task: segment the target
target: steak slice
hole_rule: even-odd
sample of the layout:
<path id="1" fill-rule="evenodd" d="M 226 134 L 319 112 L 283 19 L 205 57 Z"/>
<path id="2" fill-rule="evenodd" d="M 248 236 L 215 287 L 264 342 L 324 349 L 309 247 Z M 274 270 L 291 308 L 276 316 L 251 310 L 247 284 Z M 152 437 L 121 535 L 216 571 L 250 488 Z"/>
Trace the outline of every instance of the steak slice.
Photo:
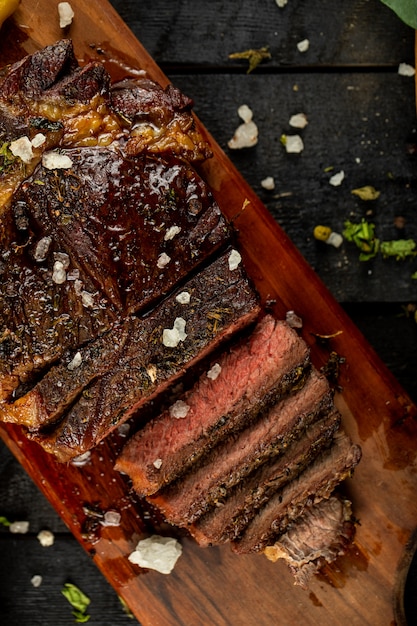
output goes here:
<path id="1" fill-rule="evenodd" d="M 301 436 L 286 449 L 285 453 L 263 465 L 236 486 L 234 490 L 224 498 L 220 498 L 214 507 L 187 528 L 200 546 L 206 547 L 227 542 L 238 537 L 258 511 L 271 497 L 275 493 L 296 478 L 319 454 L 322 450 L 330 445 L 333 437 L 340 424 L 340 415 L 334 407 L 326 416 L 305 429 Z"/>
<path id="2" fill-rule="evenodd" d="M 285 455 L 287 447 L 295 440 L 303 436 L 308 427 L 331 409 L 333 400 L 327 380 L 314 369 L 302 388 L 281 400 L 268 411 L 261 411 L 256 417 L 256 421 L 243 430 L 217 445 L 203 458 L 201 464 L 155 495 L 148 500 L 161 511 L 168 522 L 178 526 L 186 526 L 192 523 L 218 502 L 226 498 L 232 487 L 243 480 L 246 486 L 246 477 L 259 466 L 271 459 Z"/>
<path id="3" fill-rule="evenodd" d="M 309 361 L 309 350 L 304 341 L 284 322 L 280 322 L 268 315 L 261 320 L 249 339 L 243 340 L 220 358 L 216 366 L 217 377 L 211 373 L 202 375 L 194 387 L 178 402 L 135 434 L 125 447 L 116 463 L 116 469 L 129 475 L 137 492 L 142 495 L 150 495 L 182 474 L 211 448 L 230 433 L 242 428 L 275 399 L 286 393 L 291 386 L 301 379 Z"/>
<path id="4" fill-rule="evenodd" d="M 310 506 L 331 495 L 336 486 L 348 476 L 360 460 L 361 454 L 359 446 L 353 444 L 348 436 L 341 431 L 335 436 L 333 444 L 328 450 L 324 452 L 292 482 L 274 495 L 252 520 L 243 532 L 242 536 L 232 543 L 233 550 L 237 553 L 257 552 L 263 549 L 274 537 L 278 537 L 286 531 L 290 522 L 299 516 Z"/>
<path id="5" fill-rule="evenodd" d="M 94 352 L 91 346 L 80 349 L 79 367 L 69 371 L 65 361 L 50 370 L 39 388 L 35 387 L 27 401 L 44 410 L 52 406 L 54 422 L 61 409 L 59 403 L 65 410 L 69 402 L 69 394 L 76 395 L 75 400 L 51 432 L 40 430 L 29 435 L 61 461 L 66 461 L 92 448 L 123 421 L 178 379 L 189 368 L 231 335 L 255 320 L 260 310 L 257 299 L 241 265 L 232 271 L 229 267 L 230 250 L 186 283 L 144 318 L 131 317 L 127 322 L 129 326 L 115 356 L 108 360 L 108 350 Z M 162 340 L 166 334 L 177 339 L 177 345 L 165 345 Z M 107 335 L 110 346 L 115 344 L 114 330 Z M 191 301 L 186 305 L 181 294 L 188 293 Z M 57 388 L 62 390 L 61 400 Z M 140 421 L 140 412 L 136 417 Z"/>
<path id="6" fill-rule="evenodd" d="M 217 204 L 207 186 L 191 166 L 176 160 L 168 162 L 150 157 L 126 159 L 115 149 L 94 147 L 61 150 L 73 164 L 67 169 L 51 170 L 39 165 L 17 194 L 14 203 L 27 218 L 28 225 L 36 234 L 36 241 L 41 237 L 51 237 L 69 257 L 72 266 L 91 278 L 97 290 L 122 312 L 133 313 L 153 305 L 176 284 L 197 268 L 230 239 L 230 232 Z"/>
<path id="7" fill-rule="evenodd" d="M 355 525 L 352 517 L 351 504 L 349 500 L 334 495 L 327 499 L 323 500 L 307 509 L 304 514 L 291 523 L 289 529 L 271 546 L 267 546 L 264 551 L 268 559 L 274 562 L 279 559 L 284 559 L 295 579 L 295 583 L 306 590 L 311 578 L 325 565 L 331 563 L 339 556 L 343 555 L 352 542 L 355 532 Z"/>

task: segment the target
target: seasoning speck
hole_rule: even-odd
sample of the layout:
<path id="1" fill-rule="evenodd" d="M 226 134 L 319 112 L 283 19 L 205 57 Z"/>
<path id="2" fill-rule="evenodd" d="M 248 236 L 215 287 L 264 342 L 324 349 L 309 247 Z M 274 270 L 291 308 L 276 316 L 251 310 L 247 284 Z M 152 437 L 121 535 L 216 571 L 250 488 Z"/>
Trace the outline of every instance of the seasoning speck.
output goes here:
<path id="1" fill-rule="evenodd" d="M 163 269 L 171 260 L 171 257 L 170 257 L 164 252 L 160 254 L 157 261 L 157 266 L 159 269 Z"/>
<path id="2" fill-rule="evenodd" d="M 289 125 L 294 128 L 302 129 L 309 124 L 306 116 L 303 112 L 298 114 L 292 115 L 289 121 Z"/>
<path id="3" fill-rule="evenodd" d="M 175 297 L 176 301 L 181 304 L 188 304 L 190 303 L 190 299 L 191 297 L 189 292 L 184 291 L 182 292 Z"/>
<path id="4" fill-rule="evenodd" d="M 308 39 L 305 39 L 297 43 L 297 47 L 298 51 L 302 53 L 306 52 L 309 48 L 310 43 Z"/>
<path id="5" fill-rule="evenodd" d="M 284 145 L 287 153 L 293 153 L 293 154 L 302 152 L 304 148 L 304 144 L 302 138 L 298 135 L 281 135 L 281 141 Z"/>
<path id="6" fill-rule="evenodd" d="M 345 177 L 344 171 L 342 169 L 341 171 L 333 175 L 329 180 L 329 184 L 333 186 L 340 186 L 343 181 Z"/>
<path id="7" fill-rule="evenodd" d="M 77 467 L 81 467 L 87 464 L 90 459 L 91 455 L 91 451 L 88 451 L 72 459 L 71 464 Z"/>
<path id="8" fill-rule="evenodd" d="M 165 241 L 172 240 L 175 236 L 181 232 L 181 227 L 175 225 L 168 228 L 168 229 L 165 234 L 164 239 Z"/>
<path id="9" fill-rule="evenodd" d="M 27 136 L 23 136 L 15 140 L 10 143 L 9 148 L 12 153 L 15 157 L 19 157 L 24 163 L 29 164 L 32 160 L 34 155 L 33 154 L 32 145 L 30 140 Z"/>
<path id="10" fill-rule="evenodd" d="M 69 2 L 59 2 L 58 5 L 58 11 L 60 29 L 61 28 L 63 29 L 71 25 L 73 19 L 75 14 Z"/>
<path id="11" fill-rule="evenodd" d="M 275 182 L 273 177 L 272 176 L 268 176 L 261 181 L 261 185 L 264 189 L 269 190 L 273 190 L 275 187 Z"/>
<path id="12" fill-rule="evenodd" d="M 16 522 L 12 522 L 9 526 L 9 531 L 14 534 L 25 534 L 28 532 L 29 528 L 29 522 L 27 521 L 14 521 Z"/>
<path id="13" fill-rule="evenodd" d="M 184 341 L 188 335 L 185 332 L 186 321 L 181 317 L 175 319 L 173 329 L 163 329 L 163 335 L 162 340 L 164 345 L 168 347 L 176 347 L 180 341 Z"/>
<path id="14" fill-rule="evenodd" d="M 130 562 L 138 565 L 143 568 L 152 569 L 163 574 L 169 574 L 173 569 L 178 559 L 182 553 L 182 545 L 174 538 L 153 535 L 138 542 L 135 551 L 130 554 L 128 558 Z"/>
<path id="15" fill-rule="evenodd" d="M 39 587 L 42 583 L 42 576 L 38 575 L 34 575 L 31 579 L 31 583 L 35 588 Z"/>
<path id="16" fill-rule="evenodd" d="M 232 250 L 229 256 L 228 261 L 230 271 L 237 269 L 237 268 L 241 262 L 242 258 L 240 254 L 236 249 Z"/>
<path id="17" fill-rule="evenodd" d="M 207 377 L 212 380 L 216 380 L 220 374 L 222 369 L 221 366 L 217 363 L 211 367 L 207 373 Z"/>
<path id="18" fill-rule="evenodd" d="M 68 169 L 72 167 L 72 161 L 67 155 L 54 151 L 50 151 L 44 153 L 42 157 L 42 166 L 49 170 L 58 169 Z"/>
<path id="19" fill-rule="evenodd" d="M 53 268 L 52 279 L 53 282 L 57 284 L 63 284 L 66 280 L 66 272 L 63 265 L 61 261 L 55 261 Z"/>
<path id="20" fill-rule="evenodd" d="M 182 419 L 186 417 L 189 412 L 191 407 L 185 402 L 181 400 L 177 400 L 174 404 L 170 406 L 169 411 L 170 416 L 176 419 Z"/>
<path id="21" fill-rule="evenodd" d="M 42 133 L 37 133 L 33 138 L 31 141 L 32 146 L 35 148 L 37 148 L 43 145 L 46 141 L 46 136 Z"/>
<path id="22" fill-rule="evenodd" d="M 40 543 L 43 547 L 49 547 L 53 545 L 54 543 L 54 535 L 51 531 L 47 530 L 43 530 L 38 533 L 37 538 Z"/>
<path id="23" fill-rule="evenodd" d="M 162 465 L 162 460 L 160 457 L 153 462 L 153 464 L 156 469 L 160 469 Z"/>
<path id="24" fill-rule="evenodd" d="M 398 74 L 402 76 L 411 77 L 415 76 L 415 68 L 412 66 L 406 63 L 400 63 L 398 67 Z"/>
<path id="25" fill-rule="evenodd" d="M 82 361 L 82 357 L 81 352 L 78 351 L 74 356 L 73 358 L 67 366 L 67 369 L 71 371 L 75 370 L 77 368 L 81 365 Z"/>
<path id="26" fill-rule="evenodd" d="M 106 527 L 107 527 L 111 526 L 116 527 L 120 525 L 121 518 L 121 514 L 117 511 L 113 510 L 109 510 L 105 512 L 102 520 L 100 520 L 100 524 Z"/>

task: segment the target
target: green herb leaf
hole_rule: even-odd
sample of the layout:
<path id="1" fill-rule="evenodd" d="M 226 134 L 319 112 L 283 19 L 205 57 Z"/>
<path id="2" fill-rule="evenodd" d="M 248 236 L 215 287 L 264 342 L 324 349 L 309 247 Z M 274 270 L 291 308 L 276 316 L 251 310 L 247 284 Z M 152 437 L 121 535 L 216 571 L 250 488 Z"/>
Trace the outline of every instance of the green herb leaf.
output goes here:
<path id="1" fill-rule="evenodd" d="M 262 61 L 267 59 L 271 59 L 271 55 L 267 47 L 263 47 L 259 49 L 250 49 L 240 52 L 229 54 L 229 59 L 245 59 L 249 61 L 249 67 L 247 73 L 252 72 Z"/>
<path id="2" fill-rule="evenodd" d="M 403 260 L 408 257 L 413 257 L 417 255 L 417 245 L 415 241 L 411 239 L 406 240 L 402 239 L 398 240 L 394 240 L 381 242 L 381 246 L 380 249 L 382 254 L 385 258 L 390 257 L 395 257 L 396 260 Z"/>
<path id="3" fill-rule="evenodd" d="M 0 524 L 6 527 L 9 527 L 11 524 L 11 522 L 4 516 L 0 516 Z"/>
<path id="4" fill-rule="evenodd" d="M 90 603 L 90 599 L 75 585 L 71 583 L 66 583 L 61 591 L 61 592 L 75 610 L 73 612 L 74 617 L 76 622 L 83 623 L 87 621 L 91 617 L 86 614 L 87 609 Z"/>
<path id="5" fill-rule="evenodd" d="M 414 29 L 417 29 L 417 0 L 380 0 L 396 13 L 398 17 L 408 25 Z"/>
<path id="6" fill-rule="evenodd" d="M 344 226 L 343 235 L 347 241 L 352 242 L 360 249 L 359 261 L 366 261 L 376 256 L 380 246 L 380 240 L 375 237 L 375 225 L 367 222 L 363 219 L 358 225 L 349 221 L 346 221 Z"/>

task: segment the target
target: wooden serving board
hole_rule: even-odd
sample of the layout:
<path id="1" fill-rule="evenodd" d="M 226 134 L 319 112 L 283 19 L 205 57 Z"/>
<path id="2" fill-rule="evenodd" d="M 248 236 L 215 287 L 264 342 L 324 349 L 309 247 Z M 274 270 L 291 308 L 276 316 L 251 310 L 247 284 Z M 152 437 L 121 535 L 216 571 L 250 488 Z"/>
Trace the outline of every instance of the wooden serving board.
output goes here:
<path id="1" fill-rule="evenodd" d="M 111 469 L 122 438 L 114 436 L 94 450 L 90 462 L 82 468 L 58 464 L 35 444 L 27 441 L 18 427 L 1 425 L 0 435 L 143 626 L 196 626 L 200 625 L 259 626 L 302 624 L 377 626 L 404 623 L 402 599 L 406 572 L 416 544 L 417 508 L 417 409 L 412 402 L 243 179 L 204 128 L 215 155 L 202 169 L 227 217 L 234 220 L 247 269 L 265 301 L 275 301 L 274 312 L 281 317 L 291 308 L 304 319 L 303 336 L 312 348 L 313 359 L 318 368 L 326 362 L 332 349 L 345 358 L 340 377 L 341 391 L 335 396 L 347 431 L 362 447 L 363 459 L 346 486 L 359 522 L 355 542 L 348 554 L 317 576 L 307 592 L 295 587 L 288 569 L 281 563 L 273 564 L 261 555 L 235 556 L 228 547 L 200 549 L 187 537 L 182 540 L 184 552 L 170 576 L 141 570 L 126 559 L 143 532 L 149 530 L 140 505 L 128 492 L 124 478 Z M 79 61 L 101 58 L 116 80 L 140 67 L 164 85 L 167 79 L 106 0 L 71 0 L 76 16 L 66 36 L 72 37 Z M 16 14 L 3 26 L 0 36 L 0 65 L 12 62 L 62 37 L 54 7 L 50 0 L 23 0 Z M 102 510 L 117 509 L 123 514 L 121 526 L 102 528 L 98 540 L 85 533 L 85 504 L 98 505 Z M 318 345 L 313 333 L 329 335 L 342 331 L 326 346 Z"/>

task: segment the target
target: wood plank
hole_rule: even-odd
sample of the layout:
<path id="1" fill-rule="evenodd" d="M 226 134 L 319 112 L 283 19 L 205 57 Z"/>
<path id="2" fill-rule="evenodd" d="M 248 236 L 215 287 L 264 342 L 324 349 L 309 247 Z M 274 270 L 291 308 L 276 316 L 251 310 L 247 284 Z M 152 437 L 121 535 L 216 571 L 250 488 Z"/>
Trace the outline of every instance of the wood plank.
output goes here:
<path id="1" fill-rule="evenodd" d="M 201 550 L 189 539 L 183 538 L 184 553 L 170 577 L 151 572 L 143 576 L 126 558 L 141 533 L 147 529 L 137 504 L 129 498 L 123 477 L 111 470 L 120 442 L 115 438 L 108 439 L 93 452 L 91 462 L 83 468 L 60 465 L 25 438 L 17 427 L 1 426 L 1 436 L 114 587 L 124 598 L 143 625 L 236 624 L 255 625 L 286 624 L 301 621 L 305 624 L 384 624 L 395 619 L 401 624 L 405 566 L 411 558 L 409 541 L 417 521 L 416 487 L 417 409 L 285 234 L 277 225 L 253 191 L 241 177 L 219 146 L 209 136 L 215 156 L 203 169 L 226 215 L 231 219 L 246 205 L 236 224 L 245 261 L 264 299 L 276 299 L 275 311 L 280 317 L 291 307 L 305 319 L 303 334 L 312 347 L 314 361 L 318 367 L 326 361 L 329 350 L 314 343 L 312 331 L 326 334 L 342 330 L 330 347 L 347 358 L 340 380 L 343 390 L 337 396 L 345 427 L 363 447 L 363 460 L 347 488 L 354 501 L 355 513 L 361 521 L 353 548 L 311 585 L 309 594 L 295 587 L 284 565 L 270 563 L 258 555 L 238 557 L 226 549 Z M 86 57 L 93 55 L 91 43 L 131 65 L 133 58 L 157 79 L 165 80 L 161 72 L 104 1 L 86 5 L 80 0 L 72 1 L 77 17 L 71 32 L 78 55 Z M 13 49 L 14 53 L 32 50 L 55 39 L 60 31 L 50 19 L 50 4 L 45 0 L 40 0 L 34 9 L 31 1 L 23 0 L 13 22 L 27 27 Z M 102 509 L 119 508 L 123 511 L 121 527 L 103 529 L 98 540 L 86 539 L 83 533 L 84 513 L 81 505 L 85 502 L 98 502 Z M 106 64 L 120 74 L 122 64 Z"/>
<path id="2" fill-rule="evenodd" d="M 290 0 L 285 8 L 279 9 L 273 0 L 241 0 L 237 3 L 218 0 L 197 3 L 192 0 L 177 2 L 163 0 L 153 4 L 139 3 L 134 0 L 111 0 L 114 6 L 152 56 L 166 71 L 183 66 L 219 67 L 246 72 L 246 62 L 227 59 L 230 53 L 268 45 L 272 58 L 264 67 L 266 72 L 280 68 L 288 69 L 299 66 L 321 67 L 326 66 L 370 66 L 374 67 L 393 66 L 402 61 L 413 62 L 412 31 L 399 20 L 395 14 L 377 0 L 344 0 L 342 4 L 328 0 L 310 0 L 308 6 L 301 0 Z M 310 46 L 308 52 L 302 55 L 297 49 L 297 42 L 309 38 Z"/>
<path id="3" fill-rule="evenodd" d="M 376 232 L 381 239 L 417 238 L 415 211 L 417 200 L 417 155 L 410 155 L 407 143 L 413 141 L 416 118 L 413 80 L 395 74 L 367 72 L 363 74 L 325 74 L 269 75 L 267 97 L 261 97 L 265 92 L 265 76 L 176 75 L 171 78 L 183 91 L 195 98 L 195 111 L 239 171 L 256 192 L 270 212 L 339 302 L 359 301 L 412 302 L 415 298 L 415 281 L 410 277 L 417 269 L 417 259 L 401 263 L 379 257 L 367 263 L 360 262 L 357 247 L 345 241 L 338 250 L 314 240 L 312 233 L 317 224 L 324 223 L 342 233 L 346 219 L 359 222 L 363 216 L 376 225 Z M 240 121 L 236 110 L 242 103 L 251 106 L 259 131 L 258 143 L 254 148 L 243 150 L 230 150 L 227 145 Z M 304 149 L 300 155 L 288 155 L 280 141 L 281 134 L 297 134 L 303 137 Z M 372 184 L 382 195 L 374 202 L 365 202 L 352 195 L 350 190 Z M 303 131 L 289 127 L 290 116 L 298 112 L 306 113 L 309 123 Z M 345 179 L 340 187 L 332 187 L 329 183 L 330 176 L 341 169 L 345 172 Z M 269 192 L 262 188 L 261 181 L 267 176 L 274 176 L 275 189 Z M 405 219 L 405 227 L 401 230 L 394 225 L 397 217 Z M 213 92 L 218 95 L 219 106 L 213 106 Z"/>

